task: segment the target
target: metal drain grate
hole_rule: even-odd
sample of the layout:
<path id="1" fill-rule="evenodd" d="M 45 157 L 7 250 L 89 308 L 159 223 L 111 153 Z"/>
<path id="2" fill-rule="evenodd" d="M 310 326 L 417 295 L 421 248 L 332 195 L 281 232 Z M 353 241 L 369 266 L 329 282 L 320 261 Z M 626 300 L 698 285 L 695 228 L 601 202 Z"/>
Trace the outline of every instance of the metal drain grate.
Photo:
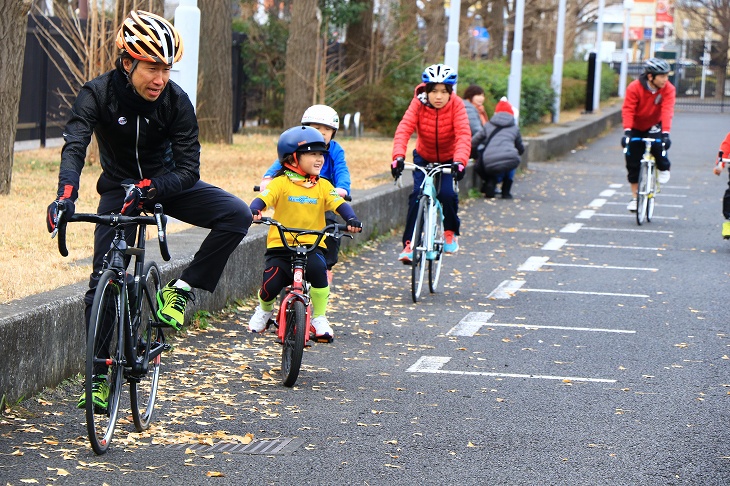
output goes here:
<path id="1" fill-rule="evenodd" d="M 190 450 L 198 452 L 209 452 L 268 455 L 285 454 L 291 453 L 304 443 L 304 439 L 298 438 L 281 438 L 277 439 L 269 439 L 255 440 L 248 444 L 233 443 L 227 442 L 220 442 L 211 446 L 206 444 L 178 444 L 166 446 L 167 448 L 179 450 Z"/>

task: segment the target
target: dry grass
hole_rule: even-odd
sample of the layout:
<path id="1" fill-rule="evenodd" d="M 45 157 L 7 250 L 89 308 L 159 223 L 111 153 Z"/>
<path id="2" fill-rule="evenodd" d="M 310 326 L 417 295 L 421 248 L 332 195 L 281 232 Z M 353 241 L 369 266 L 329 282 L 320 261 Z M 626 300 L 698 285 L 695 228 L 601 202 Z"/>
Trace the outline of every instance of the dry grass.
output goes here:
<path id="1" fill-rule="evenodd" d="M 3 219 L 0 231 L 0 304 L 72 283 L 86 280 L 91 270 L 89 258 L 93 249 L 93 224 L 69 224 L 67 240 L 70 255 L 65 259 L 58 253 L 56 241 L 50 239 L 45 223 L 46 208 L 55 196 L 61 147 L 18 152 L 15 154 L 11 195 L 0 196 Z M 201 155 L 201 175 L 203 180 L 223 188 L 249 202 L 255 197 L 252 188 L 276 157 L 276 136 L 254 135 L 235 135 L 233 145 L 204 144 Z M 339 139 L 345 149 L 353 181 L 352 189 L 367 189 L 389 181 L 388 167 L 392 146 L 392 139 Z M 100 172 L 100 166 L 85 166 L 81 181 L 80 197 L 76 207 L 78 212 L 94 212 L 98 202 L 95 184 Z M 170 225 L 170 232 L 176 232 L 185 229 L 187 224 Z"/>

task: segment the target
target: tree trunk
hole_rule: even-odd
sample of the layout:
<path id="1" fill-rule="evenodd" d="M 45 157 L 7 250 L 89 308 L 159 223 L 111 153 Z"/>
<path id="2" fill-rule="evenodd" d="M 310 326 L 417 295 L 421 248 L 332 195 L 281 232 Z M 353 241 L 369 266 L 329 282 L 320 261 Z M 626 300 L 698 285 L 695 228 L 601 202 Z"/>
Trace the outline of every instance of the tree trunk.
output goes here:
<path id="1" fill-rule="evenodd" d="M 292 4 L 291 20 L 289 38 L 287 42 L 285 82 L 284 124 L 286 128 L 300 124 L 302 114 L 311 103 L 314 93 L 317 68 L 317 44 L 319 37 L 319 28 L 320 22 L 317 17 L 317 0 L 298 0 Z"/>
<path id="2" fill-rule="evenodd" d="M 348 79 L 357 82 L 365 80 L 370 72 L 370 68 L 369 63 L 371 59 L 371 55 L 370 51 L 373 38 L 373 16 L 374 0 L 353 0 L 353 3 L 357 3 L 366 5 L 358 20 L 350 24 L 347 29 L 347 35 L 345 43 L 345 64 L 348 70 Z"/>
<path id="3" fill-rule="evenodd" d="M 201 141 L 217 143 L 232 143 L 232 21 L 232 10 L 231 3 L 218 0 L 200 0 L 199 5 L 201 13 L 199 64 L 199 83 L 197 97 L 197 113 Z"/>
<path id="4" fill-rule="evenodd" d="M 15 139 L 17 127 L 19 103 L 20 99 L 26 37 L 27 16 L 32 4 L 32 0 L 0 0 L 0 4 L 3 14 L 0 18 L 0 44 L 0 101 L 0 119 L 4 120 L 4 129 L 0 131 L 0 194 L 9 194 L 11 186 Z"/>
<path id="5" fill-rule="evenodd" d="M 447 20 L 445 14 L 443 1 L 425 3 L 422 14 L 426 25 L 426 44 L 424 52 L 427 64 L 438 63 L 443 62 L 446 42 L 446 24 Z"/>

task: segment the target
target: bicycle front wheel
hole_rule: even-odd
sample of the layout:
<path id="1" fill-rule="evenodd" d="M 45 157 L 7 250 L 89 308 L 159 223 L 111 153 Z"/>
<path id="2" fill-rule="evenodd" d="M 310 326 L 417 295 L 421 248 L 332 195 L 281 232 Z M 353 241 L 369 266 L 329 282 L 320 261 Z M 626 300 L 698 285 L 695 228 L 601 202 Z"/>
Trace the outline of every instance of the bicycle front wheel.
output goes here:
<path id="1" fill-rule="evenodd" d="M 153 262 L 148 262 L 144 268 L 140 300 L 138 307 L 138 318 L 133 322 L 132 337 L 135 344 L 136 358 L 135 371 L 129 376 L 130 388 L 130 399 L 133 419 L 135 427 L 138 432 L 145 430 L 149 427 L 156 402 L 159 381 L 161 354 L 165 346 L 163 333 L 157 322 L 156 314 L 158 306 L 156 296 L 161 287 L 161 279 L 158 266 Z"/>
<path id="2" fill-rule="evenodd" d="M 640 167 L 638 185 L 636 221 L 638 225 L 642 225 L 646 219 L 648 204 L 649 174 L 648 169 L 648 163 L 642 162 Z"/>
<path id="3" fill-rule="evenodd" d="M 306 308 L 303 302 L 299 300 L 291 300 L 286 310 L 286 328 L 282 345 L 282 358 L 281 367 L 283 386 L 292 387 L 297 380 L 301 365 L 306 338 L 307 329 L 306 314 Z"/>
<path id="4" fill-rule="evenodd" d="M 413 236 L 411 242 L 411 248 L 413 252 L 412 261 L 412 299 L 414 303 L 418 302 L 422 289 L 425 272 L 425 246 L 426 242 L 425 227 L 427 224 L 428 198 L 423 195 L 419 201 Z"/>
<path id="5" fill-rule="evenodd" d="M 123 379 L 123 353 L 124 339 L 121 331 L 122 321 L 120 317 L 122 310 L 121 286 L 116 282 L 116 272 L 107 269 L 101 276 L 96 289 L 92 306 L 87 338 L 86 373 L 85 383 L 86 415 L 87 431 L 92 448 L 96 454 L 100 455 L 105 453 L 110 445 L 116 424 Z M 108 396 L 104 405 L 103 396 L 108 389 Z M 94 402 L 96 392 L 97 403 Z"/>
<path id="6" fill-rule="evenodd" d="M 428 261 L 429 271 L 429 289 L 431 293 L 435 292 L 437 288 L 440 276 L 443 259 L 444 231 L 443 218 L 438 209 L 434 208 L 435 230 L 432 252 L 430 252 Z"/>

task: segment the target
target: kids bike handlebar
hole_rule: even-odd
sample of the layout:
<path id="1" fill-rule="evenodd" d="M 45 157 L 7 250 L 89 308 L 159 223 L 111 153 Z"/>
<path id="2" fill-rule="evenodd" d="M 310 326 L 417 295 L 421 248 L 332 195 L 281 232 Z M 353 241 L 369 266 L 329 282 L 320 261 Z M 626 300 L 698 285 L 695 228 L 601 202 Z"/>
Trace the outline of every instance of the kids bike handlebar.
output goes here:
<path id="1" fill-rule="evenodd" d="M 286 227 L 278 221 L 269 217 L 263 217 L 259 220 L 252 221 L 256 224 L 263 224 L 276 227 L 279 233 L 280 238 L 286 249 L 297 253 L 297 248 L 304 248 L 304 253 L 309 253 L 318 247 L 324 237 L 329 236 L 338 239 L 344 237 L 354 238 L 348 231 L 347 225 L 341 224 L 331 224 L 320 230 L 316 230 Z M 304 235 L 317 235 L 316 240 L 310 245 L 299 245 L 297 238 Z M 286 233 L 292 234 L 294 241 L 297 245 L 293 246 L 289 244 L 286 238 Z"/>

